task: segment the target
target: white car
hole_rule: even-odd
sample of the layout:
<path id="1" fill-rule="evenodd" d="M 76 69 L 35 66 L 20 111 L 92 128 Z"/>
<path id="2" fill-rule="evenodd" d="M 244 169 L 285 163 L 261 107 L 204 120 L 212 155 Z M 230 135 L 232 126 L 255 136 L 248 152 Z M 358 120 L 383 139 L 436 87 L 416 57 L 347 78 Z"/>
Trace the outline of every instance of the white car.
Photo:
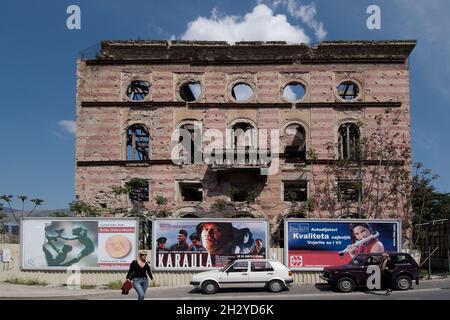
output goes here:
<path id="1" fill-rule="evenodd" d="M 194 275 L 190 284 L 197 288 L 200 288 L 203 293 L 210 294 L 216 293 L 219 288 L 251 288 L 249 287 L 261 288 L 265 287 L 272 292 L 279 292 L 285 289 L 289 285 L 293 283 L 292 272 L 284 265 L 278 261 L 269 259 L 243 259 L 234 261 L 227 266 L 219 270 L 213 270 L 204 272 Z"/>

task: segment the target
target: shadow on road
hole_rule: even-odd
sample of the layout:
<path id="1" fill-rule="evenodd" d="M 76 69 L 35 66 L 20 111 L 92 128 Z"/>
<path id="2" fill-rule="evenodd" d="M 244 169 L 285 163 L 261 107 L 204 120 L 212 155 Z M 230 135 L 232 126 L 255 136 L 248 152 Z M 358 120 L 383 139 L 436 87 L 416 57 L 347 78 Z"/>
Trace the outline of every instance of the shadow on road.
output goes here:
<path id="1" fill-rule="evenodd" d="M 320 291 L 325 292 L 337 292 L 337 291 L 332 285 L 323 283 L 316 283 L 314 287 Z"/>
<path id="2" fill-rule="evenodd" d="M 220 288 L 218 292 L 216 293 L 238 293 L 236 292 L 243 293 L 256 293 L 275 294 L 273 293 L 268 291 L 267 289 L 263 288 Z M 187 293 L 191 294 L 195 294 L 206 295 L 208 294 L 203 294 L 200 289 L 196 288 L 194 288 Z M 289 292 L 289 288 L 285 288 L 284 290 L 279 293 L 283 293 Z"/>

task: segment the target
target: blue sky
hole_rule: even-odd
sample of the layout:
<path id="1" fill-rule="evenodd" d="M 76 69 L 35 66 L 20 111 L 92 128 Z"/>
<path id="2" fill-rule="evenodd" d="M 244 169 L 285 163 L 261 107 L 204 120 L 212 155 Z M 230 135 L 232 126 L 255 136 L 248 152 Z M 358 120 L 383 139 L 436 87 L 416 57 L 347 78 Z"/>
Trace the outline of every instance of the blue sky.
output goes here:
<path id="1" fill-rule="evenodd" d="M 383 39 L 418 39 L 418 44 L 411 57 L 411 123 L 414 161 L 421 161 L 441 177 L 434 183 L 439 191 L 450 192 L 449 148 L 450 128 L 450 38 L 448 34 L 450 30 L 450 2 L 445 0 L 413 1 L 401 0 L 379 1 L 352 0 L 336 1 L 296 1 L 292 0 L 264 1 L 160 1 L 138 0 L 119 1 L 109 0 L 60 0 L 22 1 L 3 1 L 0 11 L 0 90 L 1 94 L 0 141 L 0 194 L 25 195 L 45 199 L 42 209 L 65 208 L 74 198 L 75 142 L 72 123 L 75 119 L 76 60 L 82 50 L 91 47 L 104 39 L 185 39 L 202 37 L 211 40 L 221 36 L 230 41 L 249 40 L 272 40 L 305 41 L 311 44 L 322 40 Z M 381 30 L 370 30 L 366 27 L 367 7 L 376 3 L 381 9 Z M 81 8 L 81 30 L 70 30 L 66 27 L 67 7 L 74 4 Z"/>

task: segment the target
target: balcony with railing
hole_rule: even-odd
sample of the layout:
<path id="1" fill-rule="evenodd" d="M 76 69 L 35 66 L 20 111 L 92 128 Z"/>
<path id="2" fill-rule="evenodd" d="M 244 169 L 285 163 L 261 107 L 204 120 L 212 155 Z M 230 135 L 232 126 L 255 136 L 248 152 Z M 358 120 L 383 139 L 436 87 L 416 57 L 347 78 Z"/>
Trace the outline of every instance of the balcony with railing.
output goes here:
<path id="1" fill-rule="evenodd" d="M 271 160 L 271 153 L 270 149 L 260 149 L 245 147 L 246 148 L 224 149 L 214 149 L 211 155 L 211 158 L 208 162 L 212 170 L 217 171 L 228 171 L 269 168 Z"/>

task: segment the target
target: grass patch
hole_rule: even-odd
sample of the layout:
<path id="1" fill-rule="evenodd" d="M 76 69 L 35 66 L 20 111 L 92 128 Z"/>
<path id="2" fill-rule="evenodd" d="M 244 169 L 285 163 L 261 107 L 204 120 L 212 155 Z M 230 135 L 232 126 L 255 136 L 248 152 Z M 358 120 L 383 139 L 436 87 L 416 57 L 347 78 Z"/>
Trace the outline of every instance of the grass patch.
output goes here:
<path id="1" fill-rule="evenodd" d="M 108 283 L 107 286 L 108 289 L 120 290 L 122 288 L 123 282 L 124 281 L 116 280 L 118 281 L 113 281 Z"/>
<path id="2" fill-rule="evenodd" d="M 6 283 L 23 285 L 36 286 L 44 286 L 48 285 L 48 283 L 44 281 L 40 281 L 35 279 L 25 279 L 13 278 L 3 281 Z"/>
<path id="3" fill-rule="evenodd" d="M 81 284 L 80 288 L 83 289 L 95 289 L 96 287 L 96 285 Z"/>

